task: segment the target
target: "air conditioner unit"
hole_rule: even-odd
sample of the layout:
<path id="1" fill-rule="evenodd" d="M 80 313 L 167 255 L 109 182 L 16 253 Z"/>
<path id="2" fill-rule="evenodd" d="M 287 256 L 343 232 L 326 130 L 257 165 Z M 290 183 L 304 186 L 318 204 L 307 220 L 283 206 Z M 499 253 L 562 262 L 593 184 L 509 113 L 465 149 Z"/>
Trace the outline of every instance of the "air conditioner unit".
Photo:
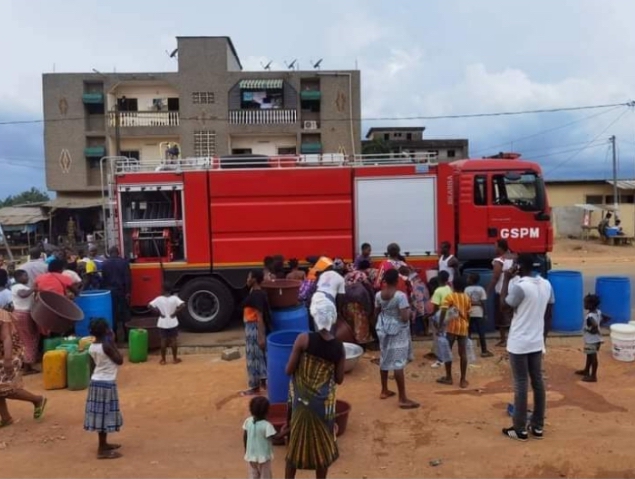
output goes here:
<path id="1" fill-rule="evenodd" d="M 304 121 L 304 129 L 307 130 L 316 130 L 318 129 L 318 125 L 317 121 Z"/>

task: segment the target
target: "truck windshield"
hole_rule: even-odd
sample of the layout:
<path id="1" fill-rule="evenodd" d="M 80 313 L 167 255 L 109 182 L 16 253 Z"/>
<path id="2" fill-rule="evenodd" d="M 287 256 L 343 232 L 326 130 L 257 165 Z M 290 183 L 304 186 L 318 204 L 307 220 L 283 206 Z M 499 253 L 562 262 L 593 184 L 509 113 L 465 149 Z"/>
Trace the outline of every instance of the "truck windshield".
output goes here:
<path id="1" fill-rule="evenodd" d="M 493 183 L 493 203 L 496 205 L 510 205 L 526 211 L 541 211 L 543 207 L 542 203 L 544 184 L 535 173 L 510 173 L 508 174 L 495 175 L 492 177 Z"/>

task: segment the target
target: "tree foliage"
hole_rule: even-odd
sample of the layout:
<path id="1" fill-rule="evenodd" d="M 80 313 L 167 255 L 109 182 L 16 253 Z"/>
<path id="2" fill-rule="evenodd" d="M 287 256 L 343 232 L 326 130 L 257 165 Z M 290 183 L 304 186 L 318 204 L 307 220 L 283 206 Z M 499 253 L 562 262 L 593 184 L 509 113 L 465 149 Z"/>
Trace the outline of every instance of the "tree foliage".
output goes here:
<path id="1" fill-rule="evenodd" d="M 15 195 L 11 195 L 7 196 L 4 200 L 0 200 L 0 207 L 4 207 L 13 206 L 31 203 L 38 203 L 45 202 L 50 200 L 48 193 L 39 189 L 33 186 L 31 189 L 20 193 Z"/>
<path id="2" fill-rule="evenodd" d="M 362 153 L 366 155 L 385 155 L 391 153 L 391 145 L 389 141 L 379 138 L 374 138 L 371 142 L 363 144 Z"/>

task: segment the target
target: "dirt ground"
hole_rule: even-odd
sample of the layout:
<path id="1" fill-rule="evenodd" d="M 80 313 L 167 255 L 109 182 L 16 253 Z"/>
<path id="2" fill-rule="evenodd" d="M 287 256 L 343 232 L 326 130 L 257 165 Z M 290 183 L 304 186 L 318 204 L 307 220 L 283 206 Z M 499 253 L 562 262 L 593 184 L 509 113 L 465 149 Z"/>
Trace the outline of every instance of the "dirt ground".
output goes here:
<path id="1" fill-rule="evenodd" d="M 632 246 L 613 246 L 602 244 L 598 239 L 586 241 L 565 239 L 566 240 L 556 240 L 553 251 L 550 255 L 555 268 L 559 265 L 572 264 L 578 265 L 580 269 L 584 270 L 586 265 L 603 265 L 607 266 L 613 263 L 629 263 L 635 261 L 635 248 Z"/>
<path id="2" fill-rule="evenodd" d="M 371 363 L 372 354 L 365 355 L 338 391 L 338 398 L 353 404 L 347 431 L 339 440 L 341 457 L 330 471 L 331 477 L 560 477 L 635 478 L 635 457 L 631 440 L 635 433 L 635 417 L 631 413 L 635 399 L 635 364 L 614 362 L 607 344 L 600 353 L 599 383 L 593 384 L 580 383 L 573 372 L 584 364 L 580 338 L 553 338 L 546 357 L 548 407 L 544 441 L 517 443 L 503 437 L 499 430 L 511 424 L 505 407 L 512 398 L 509 369 L 500 349 L 494 358 L 479 360 L 468 372 L 470 387 L 466 390 L 435 384 L 440 372 L 430 368 L 430 362 L 421 359 L 428 346 L 423 342 L 416 351 L 416 360 L 407 370 L 409 395 L 423 404 L 418 411 L 400 411 L 395 399 L 379 400 L 379 368 Z M 17 423 L 0 431 L 0 477 L 168 477 L 245 477 L 241 425 L 247 414 L 247 401 L 236 394 L 246 386 L 244 359 L 223 363 L 218 354 L 186 355 L 182 364 L 160 367 L 155 355 L 145 364 L 126 364 L 120 369 L 119 386 L 125 428 L 112 439 L 122 443 L 124 458 L 114 461 L 95 460 L 96 435 L 82 431 L 85 391 L 48 391 L 49 403 L 44 420 L 33 422 L 31 406 L 13 402 L 9 404 Z M 614 263 L 631 263 L 634 250 L 573 241 L 559 243 L 553 256 L 554 267 L 610 271 Z M 284 447 L 275 447 L 274 478 L 283 476 Z M 41 375 L 26 378 L 27 388 L 36 393 L 42 392 Z M 313 477 L 309 472 L 300 472 L 297 477 Z"/>
<path id="3" fill-rule="evenodd" d="M 407 370 L 409 394 L 423 403 L 420 411 L 399 411 L 396 400 L 379 400 L 378 369 L 366 355 L 338 391 L 338 397 L 353 404 L 347 431 L 339 440 L 341 458 L 332 468 L 331 477 L 635 477 L 635 457 L 632 452 L 635 417 L 630 413 L 635 395 L 635 365 L 615 362 L 606 347 L 600 354 L 600 381 L 595 384 L 580 383 L 572 373 L 583 361 L 579 338 L 554 339 L 545 360 L 548 379 L 548 404 L 546 436 L 542 442 L 517 443 L 503 437 L 499 429 L 510 424 L 505 409 L 512 396 L 507 363 L 500 356 L 480 361 L 469 370 L 470 389 L 437 385 L 434 380 L 440 373 L 421 361 L 426 349 L 417 349 L 417 360 Z M 180 365 L 159 366 L 155 356 L 150 363 L 122 367 L 119 383 L 125 427 L 115 438 L 123 444 L 124 458 L 114 461 L 94 460 L 96 435 L 82 431 L 85 392 L 50 391 L 47 415 L 40 424 L 31 420 L 31 407 L 16 403 L 9 404 L 19 422 L 0 432 L 0 477 L 245 477 L 241 425 L 247 414 L 247 401 L 235 393 L 245 386 L 244 361 L 222 362 L 217 355 L 191 355 Z M 277 447 L 274 465 L 275 478 L 283 474 L 284 447 Z M 41 391 L 41 377 L 28 377 L 27 386 L 33 391 Z M 433 468 L 430 461 L 442 462 Z M 298 477 L 311 477 L 307 472 Z"/>

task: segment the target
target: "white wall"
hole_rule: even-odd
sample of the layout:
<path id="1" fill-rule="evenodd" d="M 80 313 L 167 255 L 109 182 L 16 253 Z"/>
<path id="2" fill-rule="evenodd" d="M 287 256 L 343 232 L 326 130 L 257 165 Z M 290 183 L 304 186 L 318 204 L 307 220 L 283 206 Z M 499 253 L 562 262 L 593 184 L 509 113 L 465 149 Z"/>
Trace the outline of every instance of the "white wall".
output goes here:
<path id="1" fill-rule="evenodd" d="M 282 148 L 297 147 L 297 137 L 294 135 L 282 135 L 278 136 L 232 136 L 230 139 L 230 152 L 233 149 L 252 149 L 252 154 L 274 156 L 278 155 L 278 148 Z"/>
<path id="2" fill-rule="evenodd" d="M 138 111 L 156 111 L 153 107 L 153 100 L 157 98 L 163 99 L 163 109 L 167 112 L 167 99 L 179 97 L 177 90 L 168 85 L 122 85 L 117 88 L 116 95 L 112 94 L 108 94 L 108 110 L 114 110 L 115 104 L 115 98 L 124 96 L 128 98 L 136 98 L 138 101 Z"/>

